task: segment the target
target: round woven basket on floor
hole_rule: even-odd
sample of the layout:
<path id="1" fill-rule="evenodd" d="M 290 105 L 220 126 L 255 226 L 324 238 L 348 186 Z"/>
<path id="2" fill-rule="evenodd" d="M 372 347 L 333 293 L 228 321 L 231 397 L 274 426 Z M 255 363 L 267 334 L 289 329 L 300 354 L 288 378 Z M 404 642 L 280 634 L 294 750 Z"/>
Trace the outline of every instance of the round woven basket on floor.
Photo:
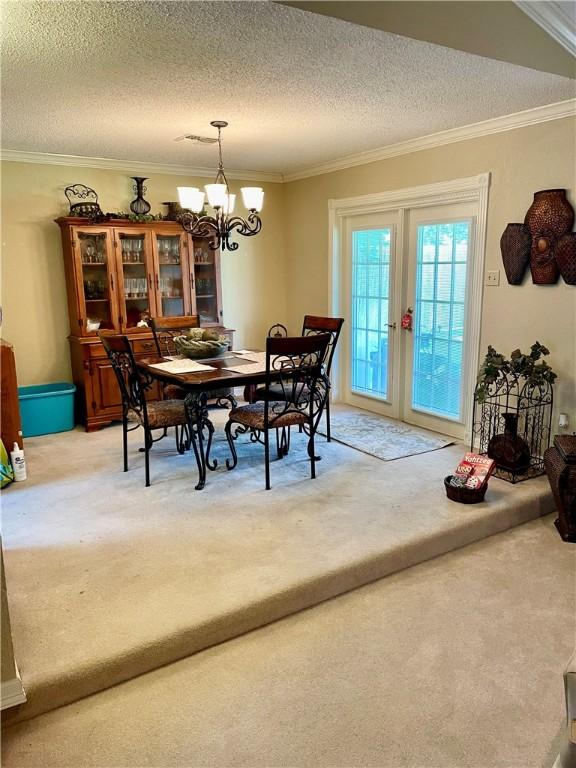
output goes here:
<path id="1" fill-rule="evenodd" d="M 447 497 L 454 501 L 465 504 L 481 503 L 484 499 L 487 488 L 487 482 L 481 489 L 473 489 L 465 487 L 455 487 L 449 484 L 453 475 L 445 476 L 444 483 Z"/>

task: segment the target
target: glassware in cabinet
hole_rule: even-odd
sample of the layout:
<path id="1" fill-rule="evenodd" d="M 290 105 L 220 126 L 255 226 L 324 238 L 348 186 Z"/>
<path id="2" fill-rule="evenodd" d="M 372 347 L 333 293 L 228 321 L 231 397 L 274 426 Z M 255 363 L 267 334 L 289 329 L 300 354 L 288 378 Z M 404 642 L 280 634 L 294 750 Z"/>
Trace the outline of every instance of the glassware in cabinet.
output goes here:
<path id="1" fill-rule="evenodd" d="M 185 237 L 180 233 L 154 232 L 157 269 L 157 308 L 160 315 L 166 317 L 174 317 L 189 314 L 189 286 L 187 286 L 188 272 L 186 265 Z"/>
<path id="2" fill-rule="evenodd" d="M 80 321 L 84 333 L 94 334 L 99 330 L 116 328 L 116 315 L 114 309 L 114 299 L 112 293 L 114 285 L 113 277 L 110 273 L 111 266 L 109 256 L 110 237 L 107 232 L 76 229 L 73 233 L 72 243 L 76 251 L 76 262 L 78 266 L 79 276 Z"/>
<path id="3" fill-rule="evenodd" d="M 149 233 L 132 230 L 115 230 L 115 241 L 117 257 L 117 263 L 120 274 L 119 294 L 121 298 L 121 316 L 124 329 L 133 331 L 139 329 L 148 330 L 148 319 L 155 314 L 154 294 L 153 265 Z"/>
<path id="4" fill-rule="evenodd" d="M 196 305 L 201 324 L 213 324 L 220 323 L 222 319 L 221 315 L 220 300 L 221 293 L 220 282 L 220 267 L 219 262 L 220 256 L 219 251 L 210 249 L 206 238 L 194 238 L 193 252 L 194 256 L 195 291 Z"/>

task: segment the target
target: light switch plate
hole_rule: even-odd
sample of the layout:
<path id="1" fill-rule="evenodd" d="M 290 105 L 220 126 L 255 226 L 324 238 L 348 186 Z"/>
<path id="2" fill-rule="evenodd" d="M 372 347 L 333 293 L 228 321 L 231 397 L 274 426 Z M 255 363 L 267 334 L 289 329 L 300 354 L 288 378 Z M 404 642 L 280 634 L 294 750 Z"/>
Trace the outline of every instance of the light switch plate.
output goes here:
<path id="1" fill-rule="evenodd" d="M 500 270 L 487 270 L 486 273 L 485 286 L 498 286 L 500 282 Z"/>

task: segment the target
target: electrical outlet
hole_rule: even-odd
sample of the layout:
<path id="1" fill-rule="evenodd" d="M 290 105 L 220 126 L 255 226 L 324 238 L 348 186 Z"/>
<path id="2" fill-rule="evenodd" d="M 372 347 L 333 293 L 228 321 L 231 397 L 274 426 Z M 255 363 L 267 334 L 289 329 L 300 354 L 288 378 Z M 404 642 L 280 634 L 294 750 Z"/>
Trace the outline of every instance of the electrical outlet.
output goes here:
<path id="1" fill-rule="evenodd" d="M 486 273 L 485 286 L 498 286 L 500 282 L 500 270 L 487 270 Z"/>

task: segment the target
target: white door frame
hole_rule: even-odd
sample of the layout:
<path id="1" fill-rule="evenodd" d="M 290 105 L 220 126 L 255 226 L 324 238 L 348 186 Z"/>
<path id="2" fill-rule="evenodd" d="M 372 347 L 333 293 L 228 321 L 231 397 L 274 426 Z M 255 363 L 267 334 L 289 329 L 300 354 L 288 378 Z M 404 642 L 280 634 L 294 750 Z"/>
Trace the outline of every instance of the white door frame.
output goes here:
<path id="1" fill-rule="evenodd" d="M 385 192 L 347 198 L 328 200 L 329 236 L 328 261 L 328 279 L 329 313 L 333 316 L 342 316 L 341 282 L 344 271 L 344 240 L 345 218 L 395 210 L 399 212 L 399 222 L 404 220 L 405 209 L 409 209 L 461 202 L 475 202 L 477 206 L 476 225 L 474 229 L 474 251 L 475 257 L 469 279 L 470 298 L 468 331 L 470 350 L 467 369 L 464 373 L 469 388 L 475 380 L 479 362 L 487 218 L 490 172 L 449 181 Z M 343 371 L 336 354 L 333 365 L 332 382 L 332 395 L 336 401 L 342 388 Z M 408 234 L 402 226 L 396 232 L 397 254 L 406 254 L 406 239 Z M 472 410 L 466 401 L 466 439 L 468 442 L 471 432 Z M 469 390 L 468 399 L 473 395 Z"/>

